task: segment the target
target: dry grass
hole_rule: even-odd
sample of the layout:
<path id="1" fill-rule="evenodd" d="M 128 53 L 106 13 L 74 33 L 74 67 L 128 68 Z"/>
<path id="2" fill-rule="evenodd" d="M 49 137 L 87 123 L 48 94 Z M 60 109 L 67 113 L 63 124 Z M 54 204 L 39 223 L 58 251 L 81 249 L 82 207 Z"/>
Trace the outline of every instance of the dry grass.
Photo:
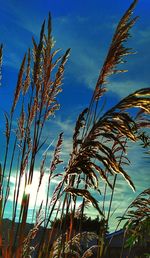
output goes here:
<path id="1" fill-rule="evenodd" d="M 73 148 L 68 164 L 62 174 L 57 171 L 57 167 L 62 161 L 60 156 L 63 140 L 63 132 L 59 136 L 49 170 L 47 197 L 43 215 L 41 212 L 43 205 L 42 201 L 38 212 L 35 225 L 26 237 L 24 232 L 28 216 L 29 202 L 32 197 L 26 190 L 31 187 L 37 158 L 46 141 L 41 141 L 46 122 L 60 107 L 56 96 L 62 91 L 62 84 L 66 63 L 70 53 L 70 49 L 60 58 L 55 57 L 60 50 L 53 50 L 54 44 L 51 32 L 51 18 L 49 14 L 47 29 L 44 21 L 41 30 L 39 44 L 33 39 L 33 48 L 24 55 L 20 68 L 12 106 L 9 115 L 5 114 L 5 133 L 6 143 L 3 163 L 0 167 L 0 245 L 1 257 L 9 258 L 32 257 L 36 252 L 36 257 L 52 258 L 59 257 L 67 258 L 72 257 L 91 257 L 94 250 L 97 250 L 97 258 L 105 257 L 106 250 L 105 239 L 108 228 L 114 193 L 118 174 L 122 175 L 130 187 L 135 191 L 135 186 L 133 180 L 125 169 L 123 164 L 130 164 L 126 155 L 129 141 L 135 142 L 142 141 L 145 148 L 149 147 L 148 141 L 149 137 L 144 132 L 145 128 L 149 127 L 150 101 L 150 88 L 141 89 L 128 96 L 102 115 L 99 112 L 100 101 L 106 90 L 106 81 L 110 75 L 127 71 L 117 69 L 118 64 L 124 63 L 124 56 L 132 53 L 131 49 L 125 47 L 124 45 L 130 34 L 130 30 L 138 17 L 132 18 L 132 13 L 137 1 L 135 0 L 124 14 L 117 27 L 94 90 L 89 107 L 83 110 L 79 116 L 76 123 L 72 141 Z M 11 230 L 6 234 L 9 234 L 9 243 L 5 248 L 2 239 L 2 223 L 10 191 L 10 179 L 15 161 L 17 161 L 17 165 L 13 203 Z M 149 190 L 145 190 L 132 204 L 129 208 L 138 208 L 133 212 L 127 213 L 128 219 L 127 227 L 135 226 L 137 219 L 140 226 L 143 221 L 149 221 L 149 201 L 142 196 L 149 195 Z M 90 232 L 81 232 L 85 207 L 90 204 L 97 210 L 102 220 L 102 224 L 98 236 Z M 39 170 L 40 174 L 32 218 L 34 220 L 37 209 L 37 201 L 40 196 L 40 189 L 45 171 L 47 156 L 47 150 L 45 150 Z M 47 229 L 54 214 L 56 219 L 70 214 L 70 228 L 66 227 L 64 223 L 58 226 L 56 232 L 53 226 L 51 231 Z M 18 228 L 14 235 L 14 230 L 18 206 L 20 189 L 23 176 L 25 176 L 24 193 L 22 198 Z M 44 226 L 42 236 L 35 247 L 30 244 L 36 236 L 42 222 Z M 83 250 L 81 246 L 81 241 L 89 243 L 94 238 L 98 238 L 97 245 Z M 50 192 L 52 185 L 52 180 L 55 176 L 61 180 L 50 198 Z M 80 232 L 74 232 L 74 218 L 78 215 L 80 219 Z M 14 129 L 13 120 L 16 116 L 17 107 L 20 111 L 17 125 Z M 103 199 L 100 204 L 92 193 L 101 193 Z M 105 204 L 108 188 L 111 192 L 109 207 Z M 81 206 L 77 208 L 77 201 L 80 196 L 82 200 Z M 2 63 L 2 44 L 0 50 L 0 70 Z M 137 108 L 137 112 L 134 117 L 130 109 Z M 105 186 L 104 191 L 100 186 L 101 180 Z M 4 180 L 7 176 L 7 182 L 4 188 Z M 142 233 L 138 227 L 138 232 Z"/>

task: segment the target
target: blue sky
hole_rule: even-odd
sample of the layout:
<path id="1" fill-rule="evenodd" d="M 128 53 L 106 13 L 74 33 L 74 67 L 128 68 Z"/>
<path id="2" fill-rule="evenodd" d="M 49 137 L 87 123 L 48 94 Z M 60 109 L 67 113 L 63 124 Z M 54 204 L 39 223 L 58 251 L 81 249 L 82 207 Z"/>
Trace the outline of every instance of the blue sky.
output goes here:
<path id="1" fill-rule="evenodd" d="M 104 0 L 89 0 L 85 1 L 77 0 L 50 0 L 34 0 L 30 1 L 8 0 L 0 0 L 0 40 L 4 45 L 3 70 L 3 77 L 0 96 L 0 117 L 1 121 L 0 126 L 0 139 L 2 143 L 2 151 L 4 146 L 3 135 L 4 128 L 3 117 L 3 111 L 9 111 L 13 97 L 13 91 L 15 87 L 17 79 L 17 75 L 20 63 L 27 48 L 31 46 L 31 39 L 33 35 L 37 39 L 39 35 L 41 25 L 44 19 L 48 17 L 49 10 L 52 16 L 53 34 L 57 48 L 62 48 L 62 52 L 71 47 L 71 55 L 67 64 L 64 80 L 63 91 L 59 97 L 59 101 L 61 105 L 61 110 L 57 112 L 55 119 L 46 125 L 45 135 L 49 135 L 50 141 L 55 141 L 59 132 L 64 131 L 65 136 L 62 156 L 66 159 L 71 149 L 71 139 L 74 126 L 75 120 L 84 107 L 88 106 L 100 69 L 102 65 L 112 38 L 117 23 L 126 9 L 130 6 L 131 1 L 127 0 Z M 107 98 L 107 107 L 114 105 L 119 99 L 140 88 L 149 87 L 150 83 L 149 67 L 150 53 L 149 49 L 150 43 L 150 21 L 149 16 L 150 4 L 149 0 L 140 0 L 134 13 L 140 17 L 132 30 L 132 37 L 128 42 L 128 46 L 134 48 L 137 54 L 127 58 L 127 63 L 122 66 L 122 69 L 129 69 L 128 73 L 115 76 L 109 79 Z M 131 159 L 131 165 L 129 172 L 135 183 L 137 189 L 137 193 L 133 194 L 129 187 L 123 183 L 123 180 L 119 180 L 115 197 L 114 208 L 117 208 L 116 216 L 122 212 L 126 206 L 140 191 L 149 186 L 150 177 L 148 170 L 149 164 L 141 157 L 145 156 L 135 146 L 130 146 L 129 151 L 129 155 Z M 49 132 L 49 126 L 51 126 L 51 132 Z M 2 153 L 0 159 L 2 162 Z M 92 214 L 93 210 L 89 213 Z"/>

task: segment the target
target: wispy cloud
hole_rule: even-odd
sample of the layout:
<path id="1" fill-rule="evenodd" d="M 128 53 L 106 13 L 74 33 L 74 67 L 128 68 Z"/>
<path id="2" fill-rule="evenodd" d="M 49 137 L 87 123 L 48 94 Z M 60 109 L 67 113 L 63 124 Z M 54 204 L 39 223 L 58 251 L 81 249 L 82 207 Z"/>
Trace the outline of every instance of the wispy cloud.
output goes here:
<path id="1" fill-rule="evenodd" d="M 108 83 L 108 88 L 112 93 L 116 95 L 120 98 L 123 98 L 139 89 L 143 88 L 147 88 L 148 87 L 148 83 L 141 81 L 128 80 L 124 81 L 120 80 L 121 81 L 117 81 L 113 80 L 115 81 L 110 81 L 109 85 Z"/>
<path id="2" fill-rule="evenodd" d="M 144 27 L 146 28 L 142 28 L 138 30 L 135 30 L 135 34 L 134 32 L 136 38 L 137 38 L 136 44 L 140 45 L 142 44 L 146 44 L 150 43 L 150 27 L 148 26 Z"/>
<path id="3" fill-rule="evenodd" d="M 55 148 L 57 139 L 57 136 L 61 131 L 62 132 L 64 133 L 63 137 L 63 141 L 62 145 L 61 154 L 60 153 L 62 160 L 63 158 L 63 164 L 66 164 L 68 162 L 69 158 L 69 154 L 71 153 L 72 149 L 72 139 L 74 128 L 74 123 L 71 119 L 67 118 L 68 119 L 63 119 L 60 117 L 58 117 L 58 119 L 51 121 L 51 133 L 55 134 L 56 135 L 55 140 L 53 143 L 53 148 Z M 53 157 L 53 150 L 49 150 L 47 154 L 49 156 Z M 48 130 L 45 131 L 48 133 Z M 58 132 L 59 132 L 59 133 L 55 133 Z"/>
<path id="4" fill-rule="evenodd" d="M 53 30 L 54 36 L 57 42 L 56 46 L 65 49 L 71 46 L 72 50 L 70 60 L 70 64 L 67 68 L 67 76 L 73 81 L 77 83 L 82 84 L 88 88 L 93 89 L 96 83 L 98 76 L 109 46 L 113 32 L 116 26 L 115 17 L 113 17 L 114 23 L 110 22 L 112 17 L 109 17 L 107 23 L 102 20 L 99 22 L 97 17 L 90 15 L 87 17 L 76 14 L 73 18 L 69 13 L 67 16 L 53 16 Z M 124 67 L 130 68 L 132 73 L 129 72 L 126 76 L 126 79 L 121 82 L 114 83 L 113 80 L 110 86 L 110 90 L 116 91 L 121 97 L 124 93 L 128 94 L 129 89 L 135 89 L 139 88 L 133 83 L 140 84 L 139 87 L 144 87 L 147 83 L 147 77 L 143 76 L 146 72 L 149 73 L 148 68 L 145 64 L 145 58 L 149 61 L 149 52 L 145 52 L 145 56 L 143 58 L 143 54 L 146 49 L 149 42 L 149 27 L 143 28 L 138 28 L 138 24 L 134 26 L 137 28 L 133 30 L 134 37 L 131 42 L 129 40 L 129 47 L 135 45 L 135 50 L 137 47 L 138 55 L 135 59 L 129 60 L 128 65 L 125 64 Z M 42 17 L 38 15 L 38 10 L 31 15 L 34 16 L 36 22 L 33 23 L 33 16 L 31 21 L 29 14 L 26 9 L 22 17 L 23 6 L 21 4 L 16 10 L 9 0 L 9 2 L 7 2 L 8 8 L 16 18 L 11 21 L 14 23 L 21 28 L 21 27 L 29 33 L 29 35 L 34 35 L 38 36 L 41 27 Z M 7 65 L 17 66 L 20 62 L 20 53 L 10 51 L 9 57 L 7 61 Z M 22 37 L 19 41 L 19 36 L 15 32 L 15 37 L 11 37 L 15 44 L 20 45 L 20 50 L 25 51 L 25 44 Z M 143 64 L 145 68 L 143 73 L 142 69 Z M 137 69 L 141 69 L 137 74 Z"/>

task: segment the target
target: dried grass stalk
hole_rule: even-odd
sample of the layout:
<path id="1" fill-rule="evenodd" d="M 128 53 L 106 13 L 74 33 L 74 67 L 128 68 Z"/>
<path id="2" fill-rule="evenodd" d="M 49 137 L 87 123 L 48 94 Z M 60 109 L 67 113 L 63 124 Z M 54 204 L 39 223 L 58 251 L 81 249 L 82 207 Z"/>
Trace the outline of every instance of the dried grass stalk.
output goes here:
<path id="1" fill-rule="evenodd" d="M 25 128 L 24 130 L 25 122 L 25 115 L 24 108 L 22 108 L 22 111 L 18 122 L 18 126 L 20 135 L 19 136 L 21 140 L 24 136 Z"/>
<path id="2" fill-rule="evenodd" d="M 25 54 L 23 59 L 22 62 L 19 73 L 18 78 L 17 85 L 15 90 L 14 99 L 12 107 L 11 113 L 13 113 L 19 98 L 21 89 L 22 89 L 23 85 L 23 79 L 24 69 L 26 58 L 26 54 Z"/>
<path id="3" fill-rule="evenodd" d="M 35 96 L 33 104 L 30 111 L 29 120 L 29 125 L 31 125 L 31 123 L 32 123 L 37 111 L 39 107 L 38 105 L 38 101 L 36 97 Z"/>
<path id="4" fill-rule="evenodd" d="M 68 49 L 64 55 L 61 60 L 61 62 L 56 73 L 55 77 L 55 81 L 54 81 L 52 89 L 50 90 L 49 97 L 49 106 L 54 100 L 54 99 L 61 90 L 60 85 L 61 87 L 64 72 L 64 68 L 67 61 L 70 53 L 70 49 Z"/>
<path id="5" fill-rule="evenodd" d="M 46 120 L 48 119 L 56 113 L 54 112 L 60 109 L 60 104 L 56 103 L 58 104 L 54 104 L 50 109 L 48 109 L 45 116 Z"/>
<path id="6" fill-rule="evenodd" d="M 74 256 L 78 258 L 78 257 L 80 258 L 82 256 L 83 250 L 86 246 L 87 247 L 90 242 L 94 240 L 98 239 L 98 238 L 97 234 L 93 232 L 88 232 L 82 232 L 76 235 L 70 240 L 66 242 L 65 243 L 64 250 L 61 250 L 62 246 L 62 236 L 61 236 L 54 242 L 53 249 L 53 258 L 61 258 L 65 255 L 64 254 L 70 257 L 74 257 Z M 82 246 L 81 244 L 82 242 Z"/>
<path id="7" fill-rule="evenodd" d="M 81 144 L 82 140 L 78 138 L 80 136 L 81 138 L 80 131 L 80 130 L 84 128 L 85 126 L 85 115 L 87 114 L 88 110 L 88 108 L 87 108 L 83 110 L 79 116 L 77 120 L 74 132 L 73 139 L 73 153 L 75 154 L 77 152 L 77 148 L 80 142 Z"/>
<path id="8" fill-rule="evenodd" d="M 67 187 L 65 190 L 65 192 L 72 194 L 73 196 L 77 195 L 75 196 L 80 196 L 85 198 L 85 199 L 89 200 L 94 207 L 95 208 L 96 208 L 99 213 L 103 218 L 104 215 L 102 211 L 101 211 L 95 198 L 91 195 L 89 191 L 84 189 L 78 189 L 71 187 Z"/>
<path id="9" fill-rule="evenodd" d="M 22 253 L 22 258 L 30 257 L 35 250 L 36 246 L 35 247 L 31 247 L 31 242 L 36 236 L 38 232 L 40 227 L 43 222 L 41 215 L 42 207 L 42 202 L 39 209 L 39 210 L 36 215 L 36 221 L 34 226 L 29 232 L 27 236 L 24 240 L 23 242 Z"/>
<path id="10" fill-rule="evenodd" d="M 96 254 L 94 253 L 97 253 L 99 245 L 98 247 L 98 245 L 94 245 L 92 246 L 85 251 L 81 258 L 87 258 L 94 257 L 92 256 Z"/>
<path id="11" fill-rule="evenodd" d="M 5 132 L 6 140 L 8 142 L 10 134 L 10 127 L 8 115 L 5 113 L 4 112 L 6 122 L 6 126 L 5 124 L 6 128 Z"/>
<path id="12" fill-rule="evenodd" d="M 128 55 L 133 53 L 130 48 L 127 48 L 123 46 L 124 42 L 128 39 L 130 35 L 129 32 L 132 27 L 136 21 L 138 17 L 136 17 L 132 19 L 130 19 L 134 8 L 137 2 L 137 0 L 135 0 L 123 16 L 118 25 L 114 34 L 111 45 L 105 61 L 101 71 L 95 88 L 94 97 L 95 99 L 99 99 L 100 96 L 105 92 L 105 88 L 102 89 L 102 85 L 106 83 L 106 79 L 109 75 L 119 73 L 125 72 L 128 70 L 121 70 L 115 69 L 117 65 L 125 62 L 124 60 L 124 56 Z"/>
<path id="13" fill-rule="evenodd" d="M 41 57 L 43 46 L 44 29 L 44 27 L 45 29 L 45 20 L 42 25 L 42 26 L 40 34 L 40 39 L 38 47 L 33 39 L 34 46 L 35 58 L 33 73 L 34 81 L 35 85 L 39 83 L 38 82 L 40 77 L 41 72 L 40 71 L 40 67 Z"/>
<path id="14" fill-rule="evenodd" d="M 25 80 L 23 86 L 23 93 L 24 95 L 27 93 L 31 80 L 30 75 L 30 71 L 31 67 L 30 69 L 31 58 L 30 53 L 30 48 L 28 51 L 28 61 L 26 71 L 26 75 Z"/>

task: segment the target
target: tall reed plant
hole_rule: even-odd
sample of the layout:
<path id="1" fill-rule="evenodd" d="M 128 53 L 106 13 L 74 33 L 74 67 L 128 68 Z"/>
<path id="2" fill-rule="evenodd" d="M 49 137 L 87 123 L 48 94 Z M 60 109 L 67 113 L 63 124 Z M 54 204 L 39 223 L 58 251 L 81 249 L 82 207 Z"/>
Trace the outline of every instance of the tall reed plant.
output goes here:
<path id="1" fill-rule="evenodd" d="M 0 247 L 1 257 L 40 257 L 48 258 L 91 257 L 95 249 L 97 258 L 105 257 L 107 251 L 106 238 L 113 204 L 113 200 L 118 174 L 122 176 L 127 184 L 135 191 L 135 185 L 124 165 L 130 162 L 126 155 L 129 142 L 141 141 L 145 143 L 146 137 L 144 130 L 149 127 L 150 101 L 150 88 L 140 89 L 126 97 L 104 113 L 100 112 L 103 98 L 107 90 L 106 84 L 110 75 L 127 72 L 118 68 L 118 65 L 125 62 L 125 56 L 133 53 L 132 49 L 128 48 L 124 44 L 130 36 L 130 30 L 136 22 L 137 17 L 132 18 L 132 13 L 138 0 L 135 0 L 123 16 L 118 24 L 105 60 L 99 75 L 89 106 L 83 110 L 77 119 L 72 140 L 72 151 L 66 167 L 60 174 L 56 167 L 63 162 L 60 156 L 63 145 L 63 133 L 60 133 L 49 169 L 46 203 L 42 202 L 38 210 L 36 201 L 40 199 L 40 190 L 46 167 L 48 149 L 45 150 L 39 169 L 40 174 L 32 217 L 34 225 L 27 235 L 25 233 L 31 196 L 30 191 L 32 185 L 36 162 L 40 151 L 46 144 L 47 139 L 43 140 L 43 132 L 48 119 L 60 108 L 57 97 L 62 90 L 62 83 L 66 62 L 70 53 L 70 48 L 62 57 L 57 57 L 59 50 L 54 50 L 54 42 L 51 32 L 51 18 L 49 14 L 47 30 L 45 20 L 42 26 L 38 44 L 33 37 L 33 50 L 28 49 L 23 58 L 20 68 L 11 109 L 9 114 L 5 112 L 5 137 L 6 141 L 3 162 L 0 167 Z M 15 167 L 15 186 L 13 196 L 12 221 L 7 244 L 3 242 L 2 236 L 3 220 L 10 192 L 10 180 Z M 87 205 L 92 205 L 101 219 L 101 226 L 98 234 L 82 231 L 82 223 Z M 22 178 L 25 178 L 23 193 L 19 215 L 19 222 L 16 229 L 16 222 Z M 89 242 L 96 238 L 98 244 L 86 250 L 82 250 L 81 243 L 85 241 Z M 50 196 L 53 178 L 59 178 L 60 182 Z M 75 219 L 76 215 L 80 220 L 79 233 L 75 229 Z M 106 196 L 111 191 L 109 206 L 106 205 Z M 67 223 L 62 222 L 70 215 L 70 225 L 66 227 Z M 2 64 L 2 44 L 0 50 L 0 68 Z M 102 195 L 102 201 L 98 203 L 97 193 Z M 60 218 L 60 224 L 55 225 L 56 218 Z M 54 220 L 53 227 L 49 229 L 52 218 Z M 13 123 L 18 113 L 17 125 Z M 33 247 L 33 240 L 37 238 L 36 243 Z M 81 206 L 76 205 L 80 199 Z M 145 201 L 146 209 L 150 209 Z M 136 109 L 133 116 L 132 109 Z M 104 187 L 100 187 L 101 180 Z"/>

